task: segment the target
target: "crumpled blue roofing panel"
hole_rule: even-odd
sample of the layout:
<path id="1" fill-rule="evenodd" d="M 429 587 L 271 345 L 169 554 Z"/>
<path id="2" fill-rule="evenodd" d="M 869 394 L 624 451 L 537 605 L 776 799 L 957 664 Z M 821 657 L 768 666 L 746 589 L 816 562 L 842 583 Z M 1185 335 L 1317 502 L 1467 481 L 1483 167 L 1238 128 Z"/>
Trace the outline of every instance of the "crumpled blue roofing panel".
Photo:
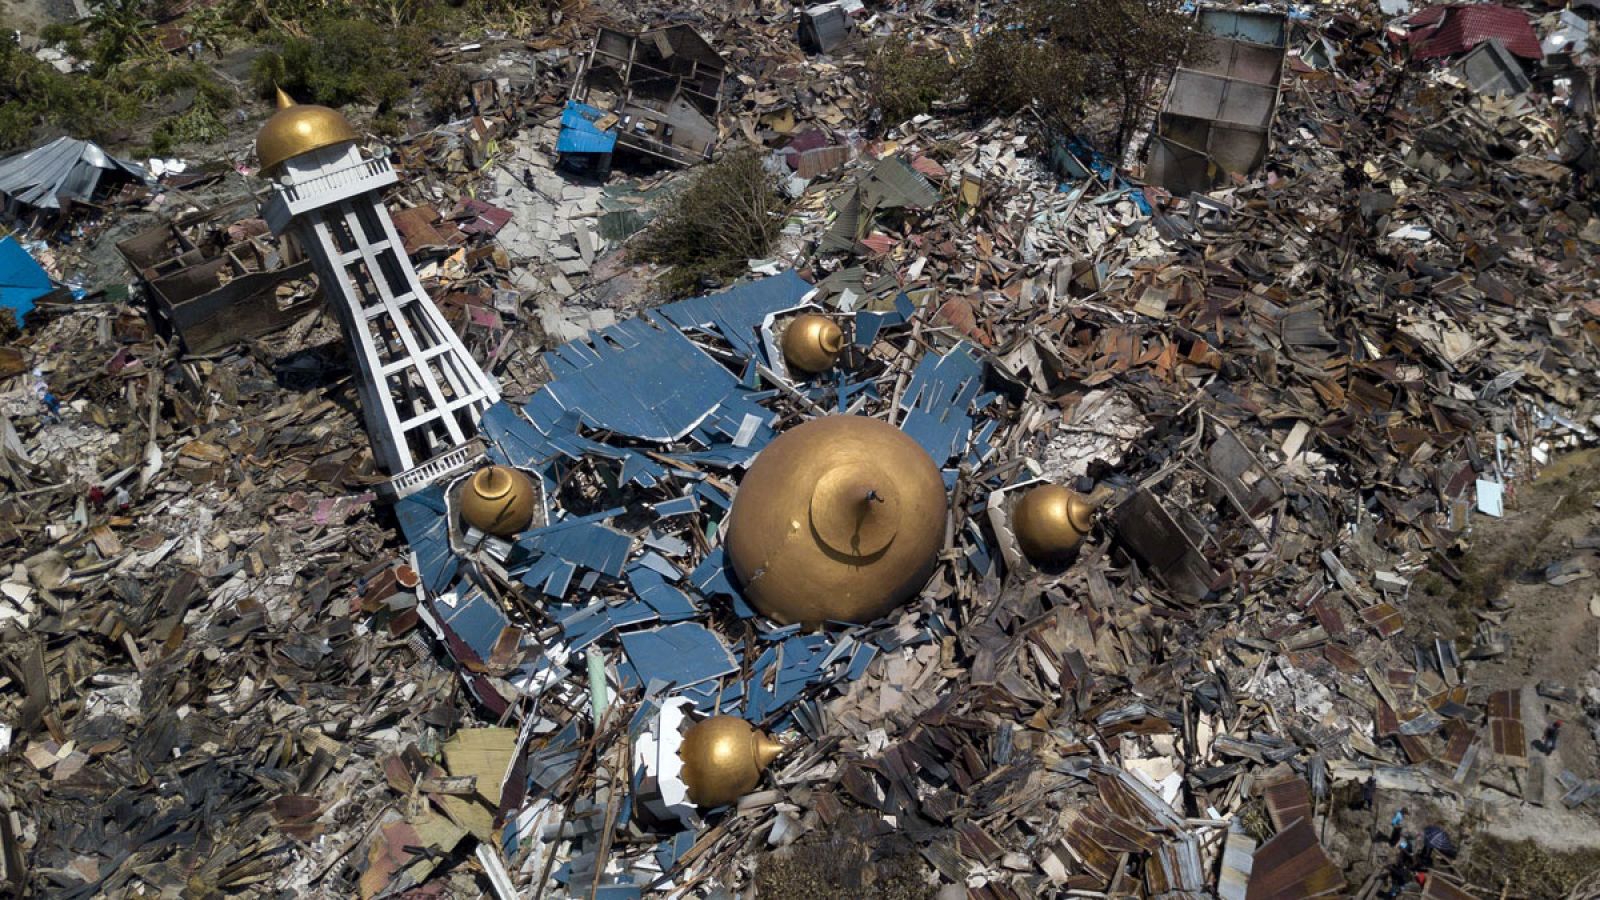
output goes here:
<path id="1" fill-rule="evenodd" d="M 737 284 L 719 293 L 683 300 L 657 308 L 646 314 L 661 319 L 681 330 L 712 328 L 744 359 L 759 358 L 770 364 L 762 350 L 759 329 L 765 316 L 797 307 L 813 287 L 791 269 L 776 276 Z"/>
<path id="2" fill-rule="evenodd" d="M 540 469 L 560 452 L 543 433 L 503 400 L 487 408 L 479 418 L 479 434 L 491 445 L 489 453 L 498 463 L 529 469 Z"/>
<path id="3" fill-rule="evenodd" d="M 587 456 L 599 456 L 605 460 L 619 460 L 622 464 L 621 478 L 623 483 L 651 487 L 668 475 L 666 467 L 647 456 L 625 447 L 615 447 L 582 437 L 577 431 L 583 419 L 578 410 L 568 410 L 546 391 L 538 391 L 521 409 L 538 440 L 514 428 L 508 428 L 500 416 L 494 414 L 501 403 L 487 409 L 483 416 L 489 421 L 486 437 L 494 442 L 489 455 L 495 461 L 505 461 L 513 466 L 540 467 L 556 455 L 576 462 Z M 545 469 L 539 469 L 548 482 L 554 482 L 556 476 Z M 547 486 L 554 493 L 554 483 Z"/>
<path id="4" fill-rule="evenodd" d="M 944 356 L 926 355 L 919 361 L 901 401 L 902 408 L 909 410 L 901 428 L 925 448 L 940 467 L 964 451 L 972 430 L 971 408 L 982 387 L 983 365 L 970 351 L 969 346 L 963 343 Z"/>
<path id="5" fill-rule="evenodd" d="M 641 601 L 655 611 L 661 621 L 668 623 L 696 618 L 702 612 L 686 594 L 671 585 L 656 571 L 643 565 L 632 565 L 627 570 L 628 580 Z"/>
<path id="6" fill-rule="evenodd" d="M 570 520 L 526 533 L 516 542 L 519 549 L 545 554 L 612 577 L 620 577 L 633 544 L 633 537 L 589 520 Z"/>
<path id="7" fill-rule="evenodd" d="M 551 614 L 557 618 L 570 650 L 580 651 L 622 627 L 654 621 L 659 617 L 648 605 L 637 600 L 630 600 L 618 605 L 612 605 L 604 601 L 597 601 L 580 609 L 569 607 L 551 607 Z"/>
<path id="8" fill-rule="evenodd" d="M 480 662 L 487 662 L 502 633 L 510 624 L 497 603 L 485 596 L 481 589 L 462 581 L 456 588 L 457 601 L 453 607 L 442 601 L 434 603 L 434 609 L 444 627 L 471 650 Z"/>
<path id="9" fill-rule="evenodd" d="M 694 429 L 737 385 L 736 377 L 676 330 L 637 317 L 589 334 L 584 340 L 572 341 L 543 356 L 554 378 L 541 392 L 565 409 L 578 411 L 588 426 L 654 442 L 676 441 Z"/>
<path id="10" fill-rule="evenodd" d="M 872 311 L 857 312 L 855 316 L 855 342 L 857 346 L 865 348 L 870 346 L 876 338 L 881 328 L 904 324 L 915 314 L 916 306 L 906 293 L 902 292 L 895 297 L 894 304 L 895 310 L 886 312 Z"/>
<path id="11" fill-rule="evenodd" d="M 603 111 L 590 105 L 568 100 L 565 105 L 560 120 L 561 126 L 557 142 L 557 153 L 592 153 L 601 154 L 613 152 L 617 138 L 616 129 L 602 130 L 595 126 L 594 122 L 607 114 Z"/>
<path id="12" fill-rule="evenodd" d="M 448 588 L 459 567 L 459 561 L 449 544 L 447 511 L 443 484 L 435 483 L 395 503 L 395 512 L 407 541 L 416 557 L 421 584 L 431 593 L 441 592 Z"/>
<path id="13" fill-rule="evenodd" d="M 625 686 L 644 686 L 646 679 L 667 681 L 680 688 L 701 683 L 730 674 L 738 669 L 736 659 L 717 635 L 698 623 L 682 622 L 648 630 L 623 633 L 620 637 L 626 659 L 617 665 Z"/>

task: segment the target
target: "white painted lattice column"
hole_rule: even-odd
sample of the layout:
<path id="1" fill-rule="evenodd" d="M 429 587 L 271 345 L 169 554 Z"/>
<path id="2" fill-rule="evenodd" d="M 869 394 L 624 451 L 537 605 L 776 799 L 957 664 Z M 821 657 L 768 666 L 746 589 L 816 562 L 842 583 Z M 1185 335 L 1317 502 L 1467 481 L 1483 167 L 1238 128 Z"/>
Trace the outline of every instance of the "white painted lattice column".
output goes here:
<path id="1" fill-rule="evenodd" d="M 275 175 L 273 193 L 262 212 L 275 235 L 293 227 L 313 261 L 325 296 L 337 314 L 360 377 L 360 395 L 367 427 L 378 462 L 396 477 L 419 467 L 447 471 L 465 461 L 462 449 L 476 433 L 478 415 L 500 398 L 496 382 L 477 365 L 422 286 L 378 191 L 398 179 L 386 160 L 366 160 L 352 142 L 315 149 L 284 160 Z M 446 463 L 443 456 L 462 456 L 463 460 Z"/>

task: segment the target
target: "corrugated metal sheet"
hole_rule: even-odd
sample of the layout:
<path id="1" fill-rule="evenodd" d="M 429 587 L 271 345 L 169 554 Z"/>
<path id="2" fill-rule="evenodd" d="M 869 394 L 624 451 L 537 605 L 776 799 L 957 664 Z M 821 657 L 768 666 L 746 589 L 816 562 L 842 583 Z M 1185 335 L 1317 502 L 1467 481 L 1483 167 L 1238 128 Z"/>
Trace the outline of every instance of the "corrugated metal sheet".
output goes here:
<path id="1" fill-rule="evenodd" d="M 918 364 L 902 397 L 901 406 L 908 411 L 901 429 L 918 441 L 941 466 L 964 453 L 966 440 L 970 438 L 972 405 L 982 387 L 983 366 L 966 344 L 960 344 L 942 357 L 929 353 Z"/>
<path id="2" fill-rule="evenodd" d="M 1498 39 L 1511 53 L 1529 60 L 1541 60 L 1544 53 L 1526 12 L 1492 4 L 1465 6 L 1437 6 L 1421 11 L 1405 21 L 1414 28 L 1406 40 L 1414 45 L 1413 58 L 1429 59 L 1460 54 L 1489 39 Z"/>
<path id="3" fill-rule="evenodd" d="M 63 137 L 44 145 L 0 161 L 0 193 L 17 203 L 44 209 L 60 208 L 62 199 L 90 199 L 107 171 L 123 178 L 143 182 L 149 180 L 146 171 L 136 164 L 111 157 L 94 143 Z"/>
<path id="4" fill-rule="evenodd" d="M 936 205 L 940 196 L 926 178 L 898 157 L 886 157 L 877 164 L 861 185 L 862 198 L 866 207 L 873 210 L 901 208 L 922 209 Z"/>
<path id="5" fill-rule="evenodd" d="M 1260 847 L 1255 854 L 1246 900 L 1306 900 L 1310 898 L 1339 896 L 1346 885 L 1341 872 L 1332 862 L 1318 841 L 1309 819 L 1301 819 L 1286 829 L 1280 831 Z"/>
<path id="6" fill-rule="evenodd" d="M 653 309 L 648 316 L 662 318 L 679 330 L 713 330 L 729 343 L 737 354 L 746 359 L 762 357 L 759 328 L 767 315 L 797 307 L 813 286 L 790 270 L 772 277 L 741 283 L 715 294 L 680 301 Z"/>
<path id="7" fill-rule="evenodd" d="M 652 441 L 676 441 L 695 428 L 738 384 L 735 377 L 676 330 L 662 328 L 644 319 L 631 319 L 593 333 L 584 340 L 570 342 L 543 356 L 554 378 L 543 391 L 567 410 L 577 410 L 588 426 Z"/>

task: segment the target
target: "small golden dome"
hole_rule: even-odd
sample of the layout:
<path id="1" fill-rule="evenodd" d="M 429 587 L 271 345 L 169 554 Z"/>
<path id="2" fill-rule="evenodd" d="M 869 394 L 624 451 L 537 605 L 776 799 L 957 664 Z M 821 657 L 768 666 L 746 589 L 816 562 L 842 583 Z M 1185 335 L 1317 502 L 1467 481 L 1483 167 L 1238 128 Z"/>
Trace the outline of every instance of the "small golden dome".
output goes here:
<path id="1" fill-rule="evenodd" d="M 1010 517 L 1012 528 L 1023 552 L 1034 564 L 1053 564 L 1061 562 L 1077 547 L 1091 526 L 1094 505 L 1089 498 L 1060 485 L 1046 483 L 1027 489 L 1014 506 Z"/>
<path id="2" fill-rule="evenodd" d="M 865 624 L 889 612 L 919 591 L 929 578 L 944 538 L 947 508 L 944 482 L 934 461 L 916 441 L 892 425 L 869 417 L 841 415 L 813 419 L 778 436 L 759 454 L 735 494 L 728 524 L 728 556 L 752 606 L 782 624 L 801 623 L 813 628 L 828 620 Z"/>
<path id="3" fill-rule="evenodd" d="M 734 716 L 718 715 L 694 724 L 687 730 L 678 753 L 684 764 L 682 774 L 691 802 L 703 807 L 717 807 L 733 803 L 758 785 L 762 771 L 784 750 L 783 746 L 742 719 Z"/>
<path id="4" fill-rule="evenodd" d="M 526 530 L 532 519 L 538 492 L 529 476 L 518 470 L 502 466 L 489 466 L 473 474 L 462 488 L 460 499 L 462 519 L 469 525 L 488 534 L 504 537 L 512 537 Z"/>
<path id="5" fill-rule="evenodd" d="M 787 366 L 808 373 L 819 373 L 830 369 L 835 365 L 845 346 L 843 334 L 838 324 L 828 317 L 809 313 L 797 317 L 789 323 L 782 338 L 782 352 Z"/>
<path id="6" fill-rule="evenodd" d="M 277 94 L 278 111 L 263 125 L 256 138 L 257 155 L 263 172 L 269 172 L 286 160 L 320 148 L 356 141 L 358 137 L 348 121 L 341 113 L 323 106 L 297 104 L 279 88 Z"/>

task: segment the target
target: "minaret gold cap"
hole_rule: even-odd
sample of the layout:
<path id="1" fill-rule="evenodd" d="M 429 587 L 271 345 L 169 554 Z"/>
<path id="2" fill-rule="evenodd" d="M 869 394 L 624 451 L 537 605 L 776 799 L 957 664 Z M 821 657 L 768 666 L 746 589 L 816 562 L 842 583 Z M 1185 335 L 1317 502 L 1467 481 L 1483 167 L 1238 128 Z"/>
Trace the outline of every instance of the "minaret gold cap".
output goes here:
<path id="1" fill-rule="evenodd" d="M 276 88 L 276 101 L 278 110 L 261 128 L 256 137 L 256 151 L 263 172 L 270 172 L 286 160 L 321 148 L 358 140 L 357 134 L 343 114 L 324 106 L 296 104 L 281 88 Z"/>
<path id="2" fill-rule="evenodd" d="M 1046 483 L 1027 489 L 1012 509 L 1010 522 L 1020 547 L 1029 560 L 1038 566 L 1063 562 L 1079 544 L 1090 529 L 1095 505 L 1089 498 L 1060 485 Z"/>

